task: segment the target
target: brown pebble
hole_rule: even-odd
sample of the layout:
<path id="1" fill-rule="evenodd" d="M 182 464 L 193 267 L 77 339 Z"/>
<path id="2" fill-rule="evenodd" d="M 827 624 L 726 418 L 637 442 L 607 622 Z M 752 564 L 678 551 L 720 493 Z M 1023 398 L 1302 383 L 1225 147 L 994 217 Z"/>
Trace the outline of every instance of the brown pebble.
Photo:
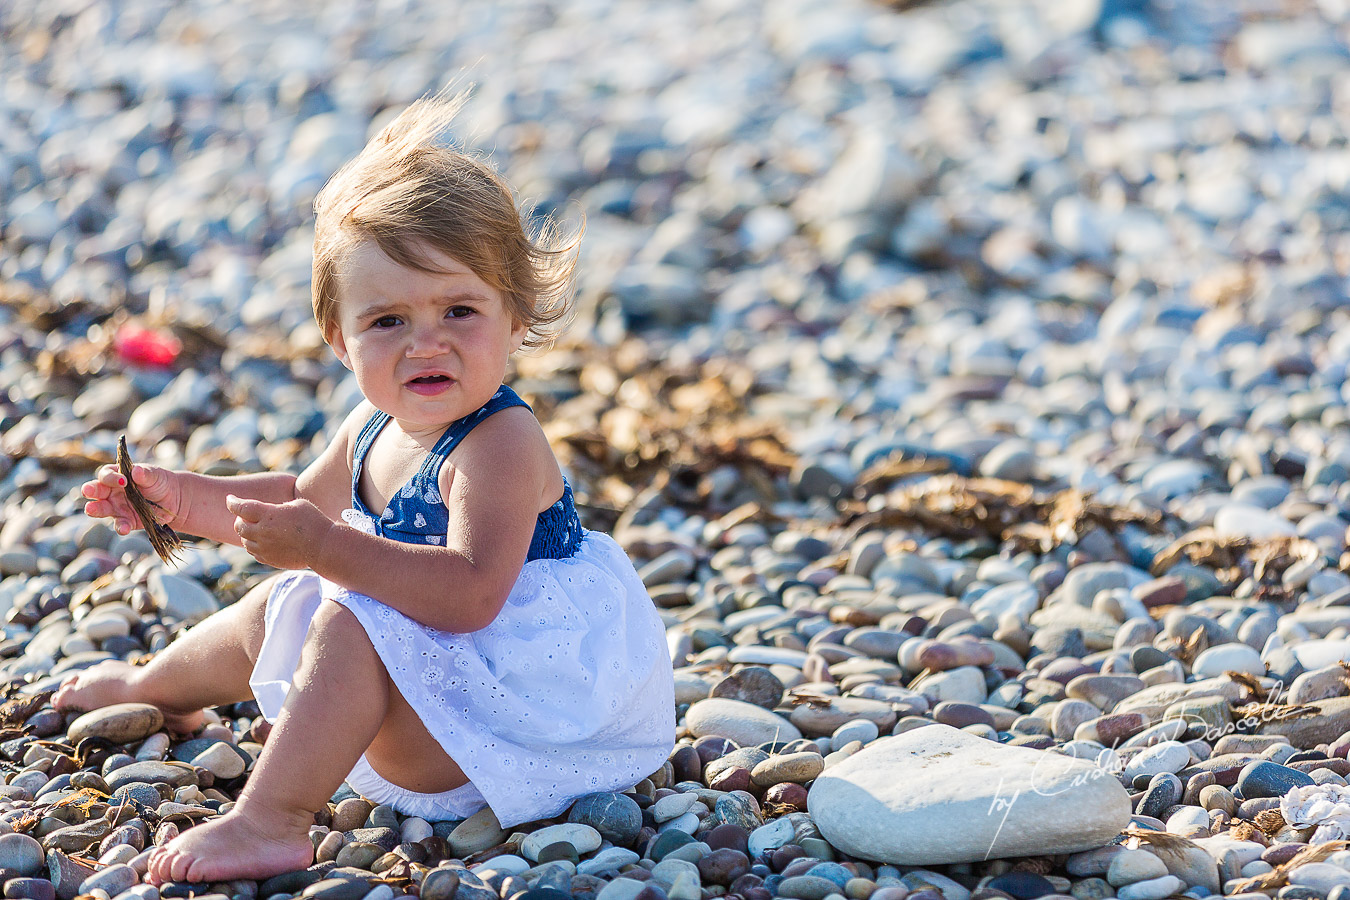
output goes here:
<path id="1" fill-rule="evenodd" d="M 1206 787 L 1216 785 L 1216 780 L 1213 774 L 1208 772 L 1201 772 L 1192 776 L 1187 780 L 1181 803 L 1186 806 L 1202 805 L 1199 800 L 1202 790 Z"/>
<path id="2" fill-rule="evenodd" d="M 697 750 L 692 745 L 682 745 L 675 747 L 669 758 L 674 770 L 676 782 L 689 781 L 700 781 L 702 776 L 702 760 Z"/>
<path id="3" fill-rule="evenodd" d="M 1113 746 L 1144 729 L 1150 724 L 1148 718 L 1140 713 L 1132 713 L 1128 712 L 1103 716 L 1095 720 L 1098 741 L 1108 746 Z"/>
<path id="4" fill-rule="evenodd" d="M 347 832 L 363 827 L 374 806 L 362 797 L 350 797 L 338 803 L 333 813 L 332 824 L 332 830 L 338 832 Z"/>
<path id="5" fill-rule="evenodd" d="M 887 885 L 887 886 L 877 888 L 871 895 L 869 900 L 905 900 L 908 895 L 908 891 L 900 887 Z"/>
<path id="6" fill-rule="evenodd" d="M 345 839 L 341 831 L 330 831 L 322 837 L 316 849 L 315 856 L 315 862 L 321 863 L 335 860 L 345 843 Z"/>
<path id="7" fill-rule="evenodd" d="M 734 766 L 717 774 L 709 786 L 715 790 L 728 791 L 748 791 L 752 785 L 751 772 L 743 767 Z"/>
<path id="8" fill-rule="evenodd" d="M 993 728 L 994 722 L 993 716 L 985 710 L 974 704 L 954 701 L 944 701 L 936 705 L 931 714 L 936 721 L 942 724 L 958 728 L 962 728 L 979 723 Z"/>
<path id="9" fill-rule="evenodd" d="M 1179 576 L 1166 576 L 1134 586 L 1131 595 L 1147 608 L 1175 605 L 1184 601 L 1187 594 L 1186 582 Z"/>
<path id="10" fill-rule="evenodd" d="M 1285 764 L 1290 768 L 1309 774 L 1318 769 L 1328 769 L 1343 777 L 1350 775 L 1350 761 L 1339 758 L 1317 760 L 1305 760 Z"/>
<path id="11" fill-rule="evenodd" d="M 703 882 L 728 885 L 749 872 L 750 860 L 746 853 L 738 850 L 724 848 L 715 850 L 698 860 L 696 864 Z"/>
<path id="12" fill-rule="evenodd" d="M 729 823 L 725 823 L 715 827 L 707 832 L 703 839 L 712 849 L 733 849 L 744 853 L 748 852 L 748 832 L 741 826 Z"/>
<path id="13" fill-rule="evenodd" d="M 950 641 L 930 641 L 921 646 L 916 655 L 916 660 L 923 669 L 944 670 L 970 665 L 977 666 L 986 666 L 992 664 L 994 660 L 993 650 L 987 646 L 972 640 L 954 639 Z"/>
<path id="14" fill-rule="evenodd" d="M 789 782 L 773 785 L 765 792 L 764 799 L 766 804 L 787 805 L 798 811 L 806 811 L 807 805 L 808 791 L 803 785 Z"/>
<path id="15" fill-rule="evenodd" d="M 1308 846 L 1301 843 L 1287 843 L 1270 847 L 1261 853 L 1261 860 L 1273 866 L 1281 865 L 1287 862 Z"/>
<path id="16" fill-rule="evenodd" d="M 844 624 L 855 627 L 865 627 L 878 625 L 882 616 L 877 612 L 840 604 L 830 607 L 828 615 L 831 622 L 839 624 Z"/>
<path id="17" fill-rule="evenodd" d="M 1238 812 L 1238 801 L 1231 791 L 1219 784 L 1207 784 L 1206 787 L 1200 788 L 1199 802 L 1207 811 L 1221 810 L 1231 816 Z"/>
<path id="18" fill-rule="evenodd" d="M 780 873 L 795 860 L 803 857 L 807 854 L 803 848 L 795 844 L 788 844 L 783 847 L 769 852 L 769 865 L 775 872 Z"/>
<path id="19" fill-rule="evenodd" d="M 755 785 L 765 788 L 784 782 L 803 783 L 809 782 L 823 771 L 824 765 L 823 759 L 819 753 L 805 752 L 776 754 L 757 764 L 751 772 L 751 778 Z"/>
<path id="20" fill-rule="evenodd" d="M 736 743 L 726 738 L 715 736 L 704 736 L 694 740 L 694 749 L 698 752 L 703 765 L 705 766 L 723 756 L 732 750 L 736 749 Z"/>

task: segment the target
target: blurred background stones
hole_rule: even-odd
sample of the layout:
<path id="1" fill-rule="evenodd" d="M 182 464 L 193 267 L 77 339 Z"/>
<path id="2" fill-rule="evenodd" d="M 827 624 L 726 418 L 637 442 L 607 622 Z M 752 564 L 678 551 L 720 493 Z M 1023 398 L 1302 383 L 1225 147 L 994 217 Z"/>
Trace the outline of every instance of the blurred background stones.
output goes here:
<path id="1" fill-rule="evenodd" d="M 122 537 L 82 516 L 77 487 L 126 432 L 136 458 L 213 473 L 303 468 L 359 396 L 310 321 L 311 201 L 328 176 L 405 103 L 454 81 L 477 84 L 454 137 L 492 159 L 531 207 L 585 228 L 575 323 L 552 351 L 519 357 L 512 383 L 533 403 L 574 485 L 586 524 L 612 531 L 634 559 L 666 623 L 676 685 L 679 742 L 667 765 L 628 793 L 588 796 L 557 819 L 506 832 L 486 813 L 460 823 L 425 823 L 340 792 L 315 820 L 316 867 L 266 882 L 207 886 L 220 896 L 454 900 L 593 899 L 993 900 L 1070 894 L 1079 900 L 1221 894 L 1345 900 L 1350 860 L 1322 840 L 1350 834 L 1347 530 L 1350 162 L 1346 141 L 1350 6 L 1340 0 L 1061 0 L 497 3 L 9 2 L 0 7 L 0 409 L 0 756 L 0 860 L 6 897 L 157 899 L 138 879 L 146 848 L 231 804 L 268 730 L 248 703 L 216 710 L 202 735 L 173 741 L 144 710 L 117 710 L 78 725 L 45 704 L 63 674 L 110 656 L 140 660 L 266 574 L 239 549 L 196 544 L 169 570 L 141 534 Z M 1074 789 L 1018 806 L 1047 759 Z M 989 810 L 1005 811 L 1012 861 L 990 858 Z M 940 799 L 916 771 L 948 745 Z"/>

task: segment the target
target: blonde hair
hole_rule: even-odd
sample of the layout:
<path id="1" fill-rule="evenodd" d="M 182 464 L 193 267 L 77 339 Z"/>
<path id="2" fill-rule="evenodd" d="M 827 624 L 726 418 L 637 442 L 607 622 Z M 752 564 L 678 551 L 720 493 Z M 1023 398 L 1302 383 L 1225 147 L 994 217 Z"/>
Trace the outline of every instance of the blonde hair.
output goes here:
<path id="1" fill-rule="evenodd" d="M 448 129 L 468 95 L 443 92 L 413 102 L 331 178 L 316 198 L 312 294 L 314 316 L 326 340 L 335 326 L 338 269 L 353 249 L 368 239 L 397 265 L 428 272 L 441 272 L 425 251 L 430 247 L 468 266 L 482 280 L 501 293 L 513 318 L 528 328 L 523 347 L 548 345 L 571 308 L 577 252 L 584 224 L 568 239 L 546 218 L 531 236 L 522 222 L 528 215 L 518 208 L 509 185 L 488 164 L 454 147 L 447 138 Z"/>

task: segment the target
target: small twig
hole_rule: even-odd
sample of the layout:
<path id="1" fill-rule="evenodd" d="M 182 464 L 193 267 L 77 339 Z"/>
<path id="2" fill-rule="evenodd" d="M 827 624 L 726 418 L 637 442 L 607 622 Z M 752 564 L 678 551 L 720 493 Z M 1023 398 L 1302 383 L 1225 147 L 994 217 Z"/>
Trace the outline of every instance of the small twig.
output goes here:
<path id="1" fill-rule="evenodd" d="M 145 531 L 157 555 L 166 563 L 172 563 L 175 557 L 182 549 L 182 542 L 174 530 L 168 526 L 157 521 L 154 512 L 155 508 L 163 511 L 162 507 L 145 497 L 134 483 L 132 465 L 127 447 L 125 436 L 119 436 L 117 458 L 118 467 L 126 483 L 124 490 L 128 501 Z"/>

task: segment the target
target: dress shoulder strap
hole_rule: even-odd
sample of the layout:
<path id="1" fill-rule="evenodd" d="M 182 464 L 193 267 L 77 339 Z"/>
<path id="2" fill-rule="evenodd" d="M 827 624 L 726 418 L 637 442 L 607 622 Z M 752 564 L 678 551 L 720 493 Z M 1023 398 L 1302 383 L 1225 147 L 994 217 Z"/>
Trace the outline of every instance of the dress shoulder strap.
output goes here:
<path id="1" fill-rule="evenodd" d="M 354 497 L 366 456 L 380 433 L 391 417 L 383 411 L 376 410 L 364 425 L 358 434 L 353 454 L 352 469 L 352 483 Z"/>
<path id="2" fill-rule="evenodd" d="M 438 473 L 444 460 L 475 427 L 491 415 L 504 409 L 519 406 L 531 409 L 509 386 L 502 385 L 488 402 L 477 410 L 454 422 L 446 431 L 427 455 L 423 462 L 421 473 Z"/>

